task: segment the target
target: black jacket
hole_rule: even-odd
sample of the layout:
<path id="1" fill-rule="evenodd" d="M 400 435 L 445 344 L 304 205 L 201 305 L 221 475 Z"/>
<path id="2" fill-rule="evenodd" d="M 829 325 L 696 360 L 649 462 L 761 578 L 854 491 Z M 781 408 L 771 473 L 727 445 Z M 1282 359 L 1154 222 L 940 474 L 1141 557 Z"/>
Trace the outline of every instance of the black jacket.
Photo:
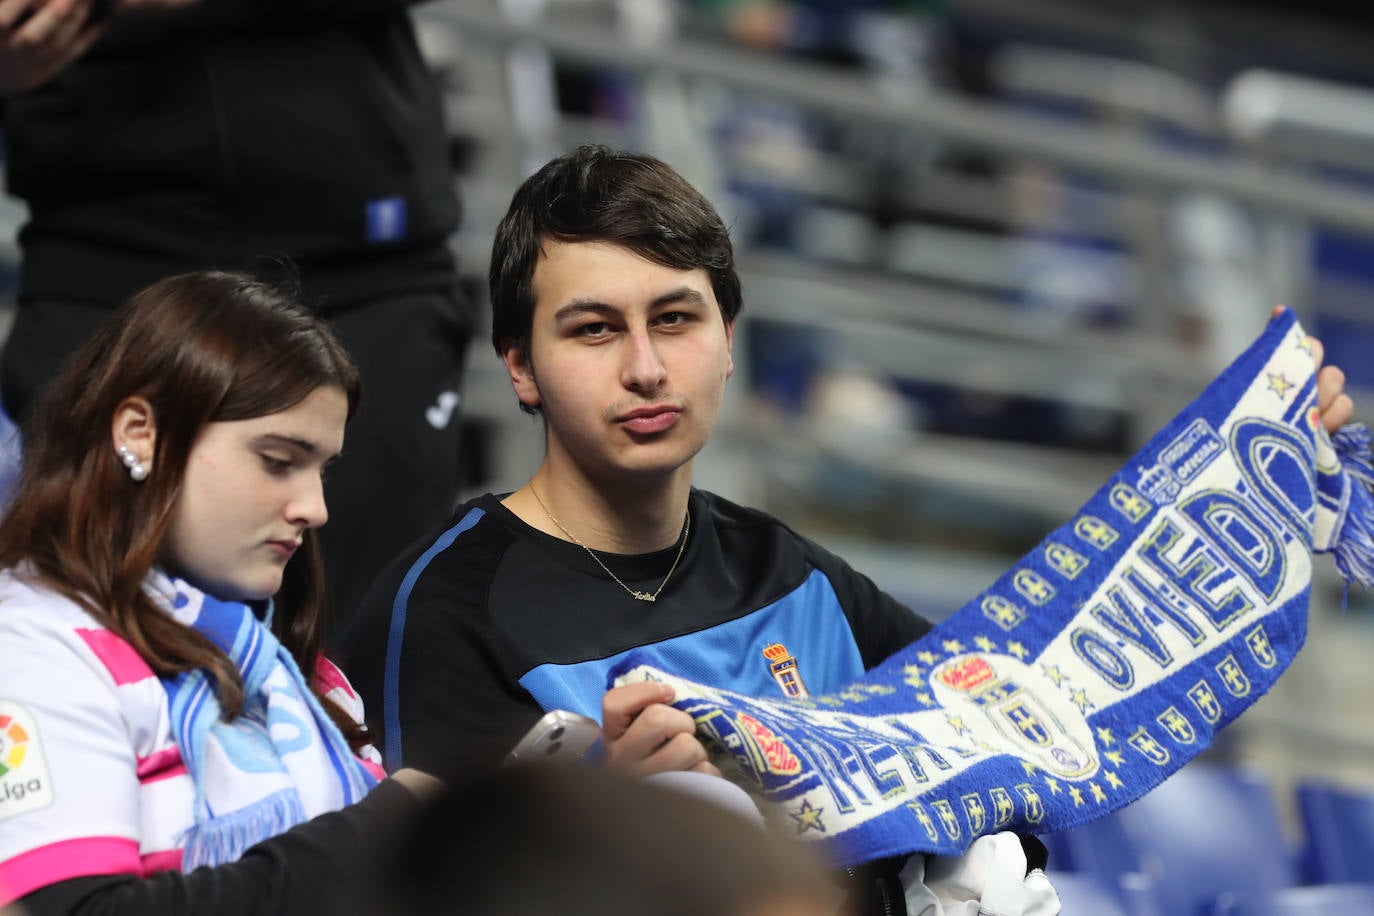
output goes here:
<path id="1" fill-rule="evenodd" d="M 5 119 L 9 191 L 28 202 L 32 219 L 19 235 L 25 261 L 20 298 L 113 304 L 162 276 L 203 267 L 252 268 L 265 257 L 289 256 L 301 270 L 306 300 L 325 309 L 376 296 L 453 284 L 454 270 L 445 242 L 459 216 L 436 86 L 420 55 L 404 3 L 393 0 L 204 0 L 179 12 L 119 15 L 96 47 L 57 79 L 8 101 Z"/>

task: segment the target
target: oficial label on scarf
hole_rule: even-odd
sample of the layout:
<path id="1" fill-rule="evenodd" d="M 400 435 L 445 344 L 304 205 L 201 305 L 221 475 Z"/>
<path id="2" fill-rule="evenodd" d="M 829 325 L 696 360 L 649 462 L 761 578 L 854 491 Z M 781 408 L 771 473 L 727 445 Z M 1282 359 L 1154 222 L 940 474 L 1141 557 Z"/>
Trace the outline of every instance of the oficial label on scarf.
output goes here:
<path id="1" fill-rule="evenodd" d="M 682 679 L 629 659 L 616 673 L 616 683 L 655 678 L 674 685 L 677 706 L 695 716 L 702 739 L 721 752 L 722 771 L 754 793 L 767 817 L 798 836 L 822 841 L 837 860 L 849 863 L 906 852 L 958 853 L 979 835 L 1005 830 L 1037 833 L 1066 829 L 1120 807 L 1143 794 L 1206 747 L 1215 733 L 1269 689 L 1303 644 L 1313 549 L 1327 549 L 1351 504 L 1351 485 L 1316 415 L 1313 358 L 1308 340 L 1289 312 L 1282 314 L 1250 349 L 1060 528 L 968 605 L 845 690 L 825 695 L 754 699 Z"/>
<path id="2" fill-rule="evenodd" d="M 0 821 L 51 805 L 55 797 L 38 732 L 36 720 L 26 707 L 15 702 L 0 699 Z"/>

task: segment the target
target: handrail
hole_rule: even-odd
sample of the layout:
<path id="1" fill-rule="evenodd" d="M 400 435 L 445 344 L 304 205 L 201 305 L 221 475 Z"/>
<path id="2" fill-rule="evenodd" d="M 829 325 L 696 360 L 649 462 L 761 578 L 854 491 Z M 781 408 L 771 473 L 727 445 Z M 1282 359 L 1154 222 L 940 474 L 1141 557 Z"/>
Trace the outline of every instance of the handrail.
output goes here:
<path id="1" fill-rule="evenodd" d="M 688 77 L 718 81 L 742 89 L 792 101 L 856 121 L 921 130 L 980 149 L 1035 158 L 1155 189 L 1191 189 L 1218 192 L 1268 209 L 1374 235 L 1374 197 L 1250 162 L 1220 162 L 1165 149 L 1103 129 L 1061 123 L 1049 128 L 1041 118 L 1002 107 L 974 102 L 943 91 L 929 89 L 917 97 L 895 98 L 876 90 L 873 81 L 845 73 L 824 71 L 784 58 L 762 59 L 743 51 L 685 39 L 661 46 L 642 47 L 582 24 L 562 21 L 516 24 L 496 12 L 453 2 L 429 6 L 426 15 L 477 37 L 510 45 L 530 40 L 546 47 L 557 57 L 575 63 L 615 67 L 640 72 L 669 72 Z"/>

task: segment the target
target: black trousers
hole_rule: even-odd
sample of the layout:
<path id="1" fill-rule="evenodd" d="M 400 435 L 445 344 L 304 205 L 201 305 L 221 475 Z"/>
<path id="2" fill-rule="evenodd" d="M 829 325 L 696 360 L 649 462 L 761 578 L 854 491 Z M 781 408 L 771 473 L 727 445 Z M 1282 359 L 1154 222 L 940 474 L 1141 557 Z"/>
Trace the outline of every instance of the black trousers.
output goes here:
<path id="1" fill-rule="evenodd" d="M 343 454 L 329 470 L 325 487 L 330 521 L 321 531 L 331 615 L 331 644 L 344 631 L 354 609 L 377 573 L 412 541 L 447 519 L 457 501 L 460 476 L 460 401 L 463 370 L 471 328 L 469 317 L 456 292 L 437 290 L 377 299 L 335 310 L 327 316 L 362 372 L 362 401 L 346 433 Z M 39 388 L 56 375 L 61 363 L 110 313 L 108 306 L 31 301 L 20 307 L 0 361 L 0 395 L 9 414 L 21 423 L 29 414 Z"/>

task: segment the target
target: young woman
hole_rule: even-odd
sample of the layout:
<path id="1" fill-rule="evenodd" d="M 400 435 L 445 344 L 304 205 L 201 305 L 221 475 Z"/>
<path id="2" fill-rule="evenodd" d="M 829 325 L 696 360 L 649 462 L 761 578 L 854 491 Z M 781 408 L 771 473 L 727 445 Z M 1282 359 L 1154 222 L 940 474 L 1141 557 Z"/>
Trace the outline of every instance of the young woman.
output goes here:
<path id="1" fill-rule="evenodd" d="M 410 770 L 384 782 L 350 686 L 322 656 L 323 610 L 315 529 L 326 521 L 321 474 L 343 446 L 344 426 L 358 399 L 358 372 L 326 325 L 280 293 L 240 275 L 207 272 L 172 277 L 133 296 L 71 361 L 43 396 L 25 432 L 23 473 L 0 527 L 0 906 L 17 898 L 31 915 L 86 913 L 328 913 L 358 869 L 430 778 Z"/>

